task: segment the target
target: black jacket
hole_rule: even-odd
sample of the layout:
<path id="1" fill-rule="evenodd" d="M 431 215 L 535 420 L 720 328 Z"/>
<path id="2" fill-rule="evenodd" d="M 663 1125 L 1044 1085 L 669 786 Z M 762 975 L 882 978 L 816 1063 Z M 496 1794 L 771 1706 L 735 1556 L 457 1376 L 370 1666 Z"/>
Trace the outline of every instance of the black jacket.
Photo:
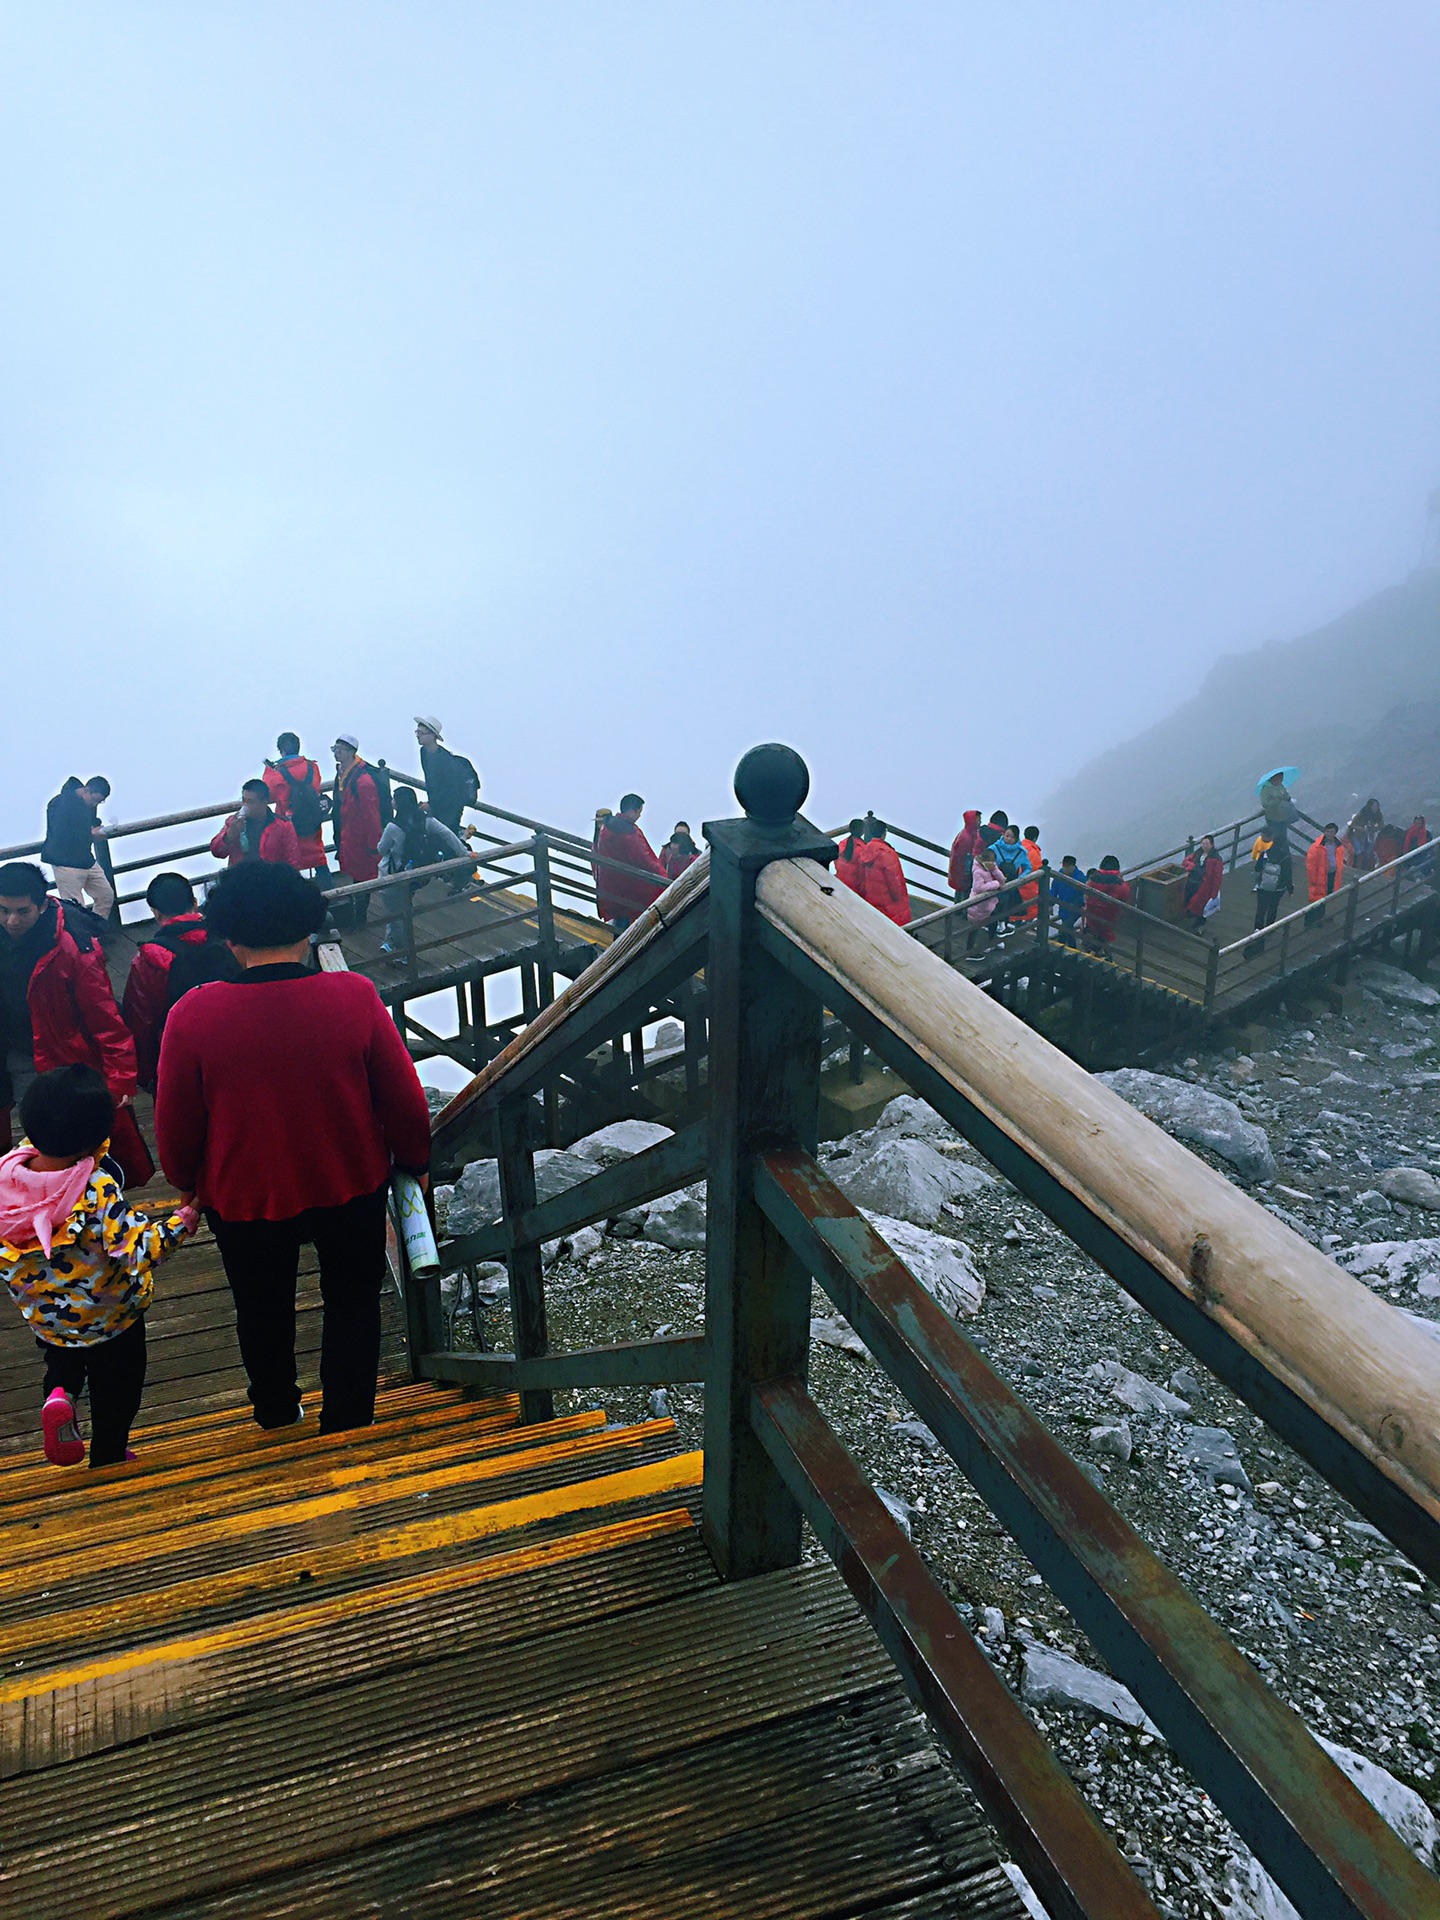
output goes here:
<path id="1" fill-rule="evenodd" d="M 41 858 L 53 868 L 62 867 L 88 870 L 97 860 L 97 847 L 90 830 L 97 824 L 97 811 L 80 796 L 81 781 L 72 775 L 65 783 L 61 790 L 47 805 L 45 838 Z"/>
<path id="2" fill-rule="evenodd" d="M 463 809 L 474 797 L 473 777 L 467 761 L 440 745 L 421 749 L 422 769 L 430 812 L 452 830 L 458 832 Z"/>

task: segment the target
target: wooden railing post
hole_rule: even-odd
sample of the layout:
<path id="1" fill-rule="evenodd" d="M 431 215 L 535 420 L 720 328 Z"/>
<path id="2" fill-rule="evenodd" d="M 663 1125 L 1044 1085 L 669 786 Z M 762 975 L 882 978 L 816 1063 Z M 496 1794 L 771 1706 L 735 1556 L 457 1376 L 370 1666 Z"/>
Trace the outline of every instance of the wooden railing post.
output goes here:
<path id="1" fill-rule="evenodd" d="M 442 1350 L 447 1343 L 444 1337 L 444 1317 L 438 1269 L 416 1277 L 410 1266 L 392 1195 L 388 1200 L 387 1241 L 392 1242 L 399 1279 L 406 1324 L 407 1352 L 411 1377 L 417 1381 L 424 1377 L 420 1365 L 422 1356 Z"/>
<path id="2" fill-rule="evenodd" d="M 504 1218 L 508 1221 L 533 1209 L 536 1203 L 535 1175 L 529 1129 L 529 1102 L 523 1101 L 502 1104 L 496 1120 L 498 1169 Z M 548 1352 L 548 1343 L 540 1245 L 513 1247 L 506 1255 L 515 1353 L 519 1359 L 538 1357 Z M 527 1424 L 553 1419 L 553 1394 L 548 1390 L 529 1389 L 521 1392 L 521 1420 Z"/>
<path id="3" fill-rule="evenodd" d="M 1039 871 L 1039 891 L 1037 901 L 1037 944 L 1046 947 L 1050 942 L 1051 871 L 1048 860 L 1044 860 Z"/>
<path id="4" fill-rule="evenodd" d="M 808 1271 L 759 1208 L 752 1186 L 756 1156 L 783 1144 L 814 1152 L 817 1131 L 823 1009 L 762 946 L 754 901 L 757 875 L 769 863 L 798 856 L 833 861 L 836 846 L 797 814 L 809 789 L 808 771 L 792 749 L 769 744 L 744 755 L 734 785 L 747 818 L 705 824 L 711 851 L 709 951 L 705 970 L 709 1000 L 709 1143 L 706 1320 L 712 1360 L 705 1401 L 704 1525 L 710 1551 L 724 1578 L 747 1577 L 800 1562 L 801 1514 L 752 1426 L 751 1401 L 756 1384 L 777 1378 L 806 1379 L 811 1285 Z"/>
<path id="5" fill-rule="evenodd" d="M 1213 1007 L 1216 994 L 1220 953 L 1220 945 L 1218 940 L 1212 940 L 1209 944 L 1209 949 L 1206 961 L 1203 1004 L 1207 1011 Z"/>
<path id="6" fill-rule="evenodd" d="M 534 837 L 534 884 L 537 907 L 537 925 L 540 949 L 537 982 L 540 1006 L 548 1006 L 554 999 L 556 944 L 548 836 L 541 832 Z"/>

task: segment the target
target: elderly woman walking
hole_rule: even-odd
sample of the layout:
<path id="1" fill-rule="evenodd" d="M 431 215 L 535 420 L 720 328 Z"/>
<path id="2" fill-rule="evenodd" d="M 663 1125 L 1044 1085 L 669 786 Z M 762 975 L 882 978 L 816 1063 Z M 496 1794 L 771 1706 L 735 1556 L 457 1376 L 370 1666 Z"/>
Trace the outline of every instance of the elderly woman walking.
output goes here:
<path id="1" fill-rule="evenodd" d="M 360 974 L 313 971 L 305 964 L 311 937 L 325 918 L 321 889 L 287 865 L 254 862 L 233 867 L 212 890 L 204 909 L 209 932 L 229 945 L 243 972 L 237 981 L 209 981 L 184 996 L 169 1015 L 160 1050 L 155 1127 L 164 1171 L 187 1200 L 194 1195 L 213 1231 L 235 1303 L 237 1333 L 256 1421 L 265 1429 L 290 1425 L 302 1417 L 295 1348 L 296 1287 L 300 1247 L 312 1243 L 318 1256 L 323 1309 L 320 1430 L 371 1425 L 379 1364 L 387 1186 L 394 1168 L 428 1179 L 430 1132 L 426 1098 L 407 1050 L 373 985 Z"/>

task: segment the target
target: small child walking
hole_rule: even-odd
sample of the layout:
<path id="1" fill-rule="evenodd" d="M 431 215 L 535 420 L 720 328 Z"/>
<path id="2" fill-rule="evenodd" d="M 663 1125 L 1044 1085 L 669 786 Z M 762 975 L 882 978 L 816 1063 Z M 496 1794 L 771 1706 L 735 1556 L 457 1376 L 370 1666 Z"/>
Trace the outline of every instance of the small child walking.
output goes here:
<path id="1" fill-rule="evenodd" d="M 76 1465 L 86 1453 L 74 1401 L 88 1381 L 91 1420 L 90 1467 L 108 1466 L 133 1458 L 128 1448 L 130 1426 L 139 1410 L 146 1375 L 145 1312 L 151 1301 L 153 1268 L 194 1232 L 197 1215 L 190 1206 L 153 1222 L 127 1208 L 119 1182 L 102 1163 L 114 1119 L 114 1103 L 101 1075 L 86 1065 L 71 1065 L 37 1076 L 21 1098 L 20 1115 L 27 1143 L 0 1158 L 0 1274 L 34 1334 L 44 1361 L 42 1425 L 45 1457 L 56 1465 Z"/>

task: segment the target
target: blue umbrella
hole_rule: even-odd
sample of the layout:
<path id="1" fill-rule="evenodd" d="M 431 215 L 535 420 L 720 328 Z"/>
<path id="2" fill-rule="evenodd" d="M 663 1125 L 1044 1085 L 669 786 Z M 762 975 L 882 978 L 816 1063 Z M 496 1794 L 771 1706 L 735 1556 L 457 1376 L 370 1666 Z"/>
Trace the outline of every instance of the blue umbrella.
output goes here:
<path id="1" fill-rule="evenodd" d="M 1266 784 L 1278 777 L 1287 782 L 1300 777 L 1302 769 L 1295 766 L 1282 766 L 1271 770 L 1261 777 L 1256 784 L 1255 790 L 1257 797 Z"/>

